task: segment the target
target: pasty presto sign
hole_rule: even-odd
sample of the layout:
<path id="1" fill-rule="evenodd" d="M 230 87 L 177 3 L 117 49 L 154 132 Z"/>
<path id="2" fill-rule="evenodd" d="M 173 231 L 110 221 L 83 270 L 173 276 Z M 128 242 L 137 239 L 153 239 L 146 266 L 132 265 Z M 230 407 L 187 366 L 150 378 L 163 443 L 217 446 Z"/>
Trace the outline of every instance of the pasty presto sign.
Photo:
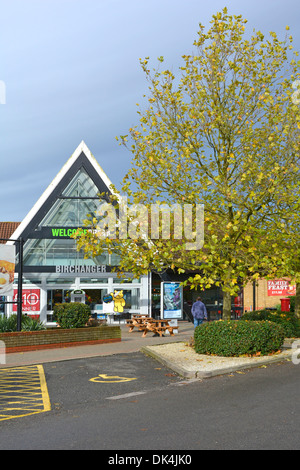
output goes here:
<path id="1" fill-rule="evenodd" d="M 13 287 L 15 267 L 15 245 L 0 245 L 0 295 L 7 296 L 13 296 Z"/>

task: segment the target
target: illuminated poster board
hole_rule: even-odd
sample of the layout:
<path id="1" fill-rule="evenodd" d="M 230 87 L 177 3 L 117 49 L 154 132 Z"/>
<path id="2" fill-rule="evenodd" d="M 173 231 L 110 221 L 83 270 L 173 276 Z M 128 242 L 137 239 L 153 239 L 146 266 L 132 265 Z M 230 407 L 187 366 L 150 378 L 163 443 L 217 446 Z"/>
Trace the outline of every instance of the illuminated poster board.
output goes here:
<path id="1" fill-rule="evenodd" d="M 179 282 L 161 282 L 161 319 L 183 319 L 183 292 L 182 287 Z"/>

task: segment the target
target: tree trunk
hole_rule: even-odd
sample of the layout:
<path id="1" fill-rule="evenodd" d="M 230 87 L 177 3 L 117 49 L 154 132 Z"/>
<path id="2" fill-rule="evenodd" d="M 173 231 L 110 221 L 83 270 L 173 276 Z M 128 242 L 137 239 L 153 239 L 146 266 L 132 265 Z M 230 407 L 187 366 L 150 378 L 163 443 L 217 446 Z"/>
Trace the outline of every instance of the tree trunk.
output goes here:
<path id="1" fill-rule="evenodd" d="M 222 319 L 225 320 L 230 320 L 231 318 L 231 296 L 229 292 L 223 291 L 223 315 Z"/>
<path id="2" fill-rule="evenodd" d="M 300 282 L 296 283 L 296 288 L 295 305 L 295 313 L 298 319 L 300 319 Z"/>

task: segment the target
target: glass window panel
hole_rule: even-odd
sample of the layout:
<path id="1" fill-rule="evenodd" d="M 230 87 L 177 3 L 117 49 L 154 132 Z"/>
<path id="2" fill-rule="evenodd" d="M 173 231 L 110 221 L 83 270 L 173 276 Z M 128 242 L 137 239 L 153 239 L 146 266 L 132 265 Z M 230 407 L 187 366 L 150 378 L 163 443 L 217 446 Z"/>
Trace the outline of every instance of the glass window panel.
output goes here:
<path id="1" fill-rule="evenodd" d="M 80 169 L 79 171 L 63 192 L 63 196 L 68 197 L 97 197 L 99 191 L 97 187 L 91 179 L 83 169 Z"/>
<path id="2" fill-rule="evenodd" d="M 124 309 L 138 310 L 140 306 L 140 289 L 138 288 L 126 289 L 122 289 L 122 287 L 117 288 L 116 286 L 113 291 L 115 292 L 123 290 L 123 297 L 125 300 L 125 304 Z"/>
<path id="3" fill-rule="evenodd" d="M 117 277 L 112 279 L 114 284 L 117 283 L 123 284 L 130 283 L 140 283 L 140 279 L 136 279 L 127 277 L 123 277 L 121 278 Z"/>
<path id="4" fill-rule="evenodd" d="M 95 257 L 94 260 L 94 264 L 99 265 L 108 265 L 109 263 L 109 253 L 105 251 L 100 255 Z"/>
<path id="5" fill-rule="evenodd" d="M 77 252 L 75 240 L 70 239 L 55 239 L 53 240 L 43 239 L 41 240 L 32 240 L 26 243 L 24 247 L 24 265 L 29 266 L 59 265 L 71 264 L 75 264 L 75 260 L 80 258 L 80 253 Z"/>
<path id="6" fill-rule="evenodd" d="M 35 279 L 31 279 L 24 277 L 23 278 L 23 284 L 41 284 L 41 280 Z"/>
<path id="7" fill-rule="evenodd" d="M 82 226 L 85 219 L 87 219 L 87 214 L 90 214 L 94 216 L 96 212 L 99 208 L 99 201 L 94 199 L 89 200 L 71 199 L 58 199 L 54 205 L 45 218 L 41 221 L 40 226 L 63 226 L 74 227 L 76 228 Z"/>
<path id="8" fill-rule="evenodd" d="M 54 290 L 47 290 L 47 311 L 49 311 L 53 310 L 55 304 L 58 303 L 70 302 L 70 290 L 56 289 L 52 289 Z"/>
<path id="9" fill-rule="evenodd" d="M 97 187 L 91 179 L 83 169 L 81 169 L 69 184 L 62 194 L 62 198 L 57 200 L 49 212 L 39 225 L 42 226 L 62 226 L 77 227 L 83 225 L 83 220 L 87 219 L 87 214 L 91 214 L 94 216 L 99 207 L 99 199 L 98 197 L 99 191 Z M 82 199 L 80 198 L 92 198 L 90 199 Z"/>
<path id="10" fill-rule="evenodd" d="M 47 280 L 47 284 L 49 285 L 58 284 L 67 284 L 72 285 L 74 282 L 74 278 L 65 278 L 58 277 L 51 279 L 51 278 Z"/>
<path id="11" fill-rule="evenodd" d="M 86 295 L 86 304 L 90 305 L 92 309 L 97 305 L 98 307 L 101 305 L 103 306 L 103 297 L 108 294 L 107 293 L 108 289 L 107 288 L 104 288 L 100 289 L 84 289 L 84 291 Z M 103 310 L 103 308 L 101 309 L 98 310 Z"/>
<path id="12" fill-rule="evenodd" d="M 110 264 L 113 266 L 118 266 L 120 263 L 120 257 L 117 253 L 113 253 L 109 256 L 111 256 L 111 259 Z"/>
<path id="13" fill-rule="evenodd" d="M 124 308 L 127 309 L 137 310 L 140 306 L 140 289 L 132 289 L 128 290 L 123 290 L 123 297 L 125 300 L 125 304 Z"/>
<path id="14" fill-rule="evenodd" d="M 76 246 L 76 241 L 72 239 L 40 239 L 35 240 L 30 240 L 25 243 L 23 259 L 25 266 L 38 266 L 77 265 L 93 266 L 94 265 L 109 265 L 109 256 L 108 252 L 104 252 L 99 256 L 92 259 L 91 258 L 85 259 L 83 251 L 77 251 Z"/>
<path id="15" fill-rule="evenodd" d="M 23 276 L 23 279 L 22 284 L 40 284 L 43 282 L 39 279 L 33 279 L 27 278 Z M 18 279 L 15 279 L 14 282 L 14 284 L 18 284 Z"/>

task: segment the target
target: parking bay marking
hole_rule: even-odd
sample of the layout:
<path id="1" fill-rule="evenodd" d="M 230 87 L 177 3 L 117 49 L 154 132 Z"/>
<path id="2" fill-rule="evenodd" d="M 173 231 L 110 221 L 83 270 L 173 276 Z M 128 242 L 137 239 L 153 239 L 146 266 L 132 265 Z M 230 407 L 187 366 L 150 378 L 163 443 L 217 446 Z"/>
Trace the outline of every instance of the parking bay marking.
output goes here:
<path id="1" fill-rule="evenodd" d="M 11 368 L 0 369 L 0 421 L 27 416 L 30 415 L 50 411 L 51 407 L 43 366 L 41 365 L 28 366 Z"/>
<path id="2" fill-rule="evenodd" d="M 116 376 L 109 376 L 106 374 L 99 374 L 98 376 L 91 379 L 90 380 L 91 382 L 102 383 L 112 383 L 127 382 L 135 380 L 137 380 L 137 378 L 133 378 Z"/>
<path id="3" fill-rule="evenodd" d="M 106 374 L 99 374 L 98 376 L 88 380 L 95 383 L 114 383 L 127 382 L 137 380 L 137 378 L 133 378 L 116 376 L 109 376 Z M 109 397 L 105 399 L 112 400 L 124 399 L 128 398 L 149 393 L 151 390 L 145 390 L 143 391 L 130 392 L 125 394 Z M 196 381 L 202 381 L 198 379 L 188 379 L 175 384 L 169 384 L 172 385 L 187 385 Z M 162 389 L 159 387 L 152 390 L 153 391 Z"/>
<path id="4" fill-rule="evenodd" d="M 138 392 L 133 392 L 121 395 L 109 397 L 105 398 L 108 400 L 114 400 L 130 398 L 136 396 L 146 394 L 150 392 L 148 391 L 136 391 Z"/>

